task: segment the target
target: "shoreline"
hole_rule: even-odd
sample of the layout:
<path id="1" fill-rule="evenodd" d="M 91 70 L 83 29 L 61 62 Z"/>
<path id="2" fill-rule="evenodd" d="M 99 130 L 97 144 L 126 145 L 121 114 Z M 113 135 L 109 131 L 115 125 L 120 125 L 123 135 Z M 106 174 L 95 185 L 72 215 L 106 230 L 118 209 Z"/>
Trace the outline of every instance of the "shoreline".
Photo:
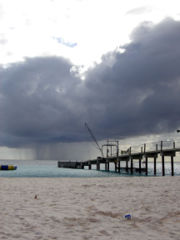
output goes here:
<path id="1" fill-rule="evenodd" d="M 80 179 L 78 180 L 86 179 L 88 180 L 93 179 L 97 180 L 98 179 L 116 179 L 137 178 L 153 178 L 155 179 L 160 178 L 164 179 L 165 178 L 180 178 L 180 175 L 173 175 L 175 176 L 167 175 L 163 176 L 155 175 L 157 176 L 151 175 L 147 175 L 149 176 L 143 175 L 121 175 L 117 173 L 117 176 L 112 176 L 108 177 L 104 176 L 94 177 L 68 177 L 53 177 L 43 176 L 35 177 L 31 176 L 27 177 L 11 176 L 13 177 L 5 176 L 0 176 L 0 179 L 33 179 L 66 179 L 72 180 L 73 179 Z M 96 171 L 96 169 L 92 169 L 92 171 Z M 105 170 L 101 170 L 99 171 L 103 171 Z"/>

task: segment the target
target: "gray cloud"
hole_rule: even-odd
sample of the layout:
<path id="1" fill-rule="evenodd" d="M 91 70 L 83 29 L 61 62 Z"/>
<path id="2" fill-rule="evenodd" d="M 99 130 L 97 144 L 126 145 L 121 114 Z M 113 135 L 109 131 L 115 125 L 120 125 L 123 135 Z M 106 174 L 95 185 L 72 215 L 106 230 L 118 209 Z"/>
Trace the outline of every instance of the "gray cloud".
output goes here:
<path id="1" fill-rule="evenodd" d="M 111 66 L 108 62 L 111 57 L 105 55 L 101 64 L 92 69 L 88 77 L 86 84 L 89 90 L 94 93 L 93 103 L 96 107 L 96 101 L 100 109 L 100 113 L 104 115 L 100 117 L 98 128 L 111 137 L 118 136 L 125 136 L 140 135 L 152 133 L 159 133 L 172 131 L 179 126 L 180 120 L 180 108 L 179 110 L 180 97 L 179 93 L 180 89 L 180 22 L 176 22 L 171 19 L 167 19 L 156 26 L 146 23 L 137 28 L 131 35 L 132 42 L 124 47 L 125 51 L 123 54 L 115 52 L 109 54 L 113 56 L 113 65 Z M 96 89 L 100 89 L 98 93 Z"/>
<path id="2" fill-rule="evenodd" d="M 59 58 L 55 57 L 27 59 L 21 63 L 13 64 L 7 68 L 0 68 L 0 80 L 1 84 L 0 93 L 0 110 L 1 114 L 0 123 L 0 144 L 8 146 L 21 146 L 24 144 L 32 144 L 36 143 L 45 144 L 63 142 L 73 142 L 86 141 L 90 139 L 87 132 L 84 127 L 84 122 L 87 121 L 99 139 L 108 138 L 135 136 L 158 133 L 171 132 L 180 126 L 180 93 L 180 23 L 171 19 L 167 19 L 157 25 L 145 23 L 135 29 L 131 36 L 132 42 L 124 46 L 125 52 L 121 53 L 116 51 L 103 55 L 102 62 L 87 72 L 86 80 L 82 81 L 72 73 L 72 64 L 64 58 Z"/>
<path id="3" fill-rule="evenodd" d="M 6 69 L 1 68 L 0 75 L 1 82 L 0 101 L 0 105 L 1 117 L 0 121 L 1 137 L 1 145 L 5 140 L 6 144 L 18 144 L 36 142 L 76 141 L 81 134 L 78 134 L 80 122 L 79 121 L 80 117 L 78 111 L 78 100 L 76 96 L 78 93 L 78 87 L 81 83 L 81 81 L 72 75 L 70 70 L 72 66 L 68 61 L 62 58 L 44 58 L 26 59 L 26 62 L 15 64 Z M 9 136 L 5 139 L 2 135 Z"/>

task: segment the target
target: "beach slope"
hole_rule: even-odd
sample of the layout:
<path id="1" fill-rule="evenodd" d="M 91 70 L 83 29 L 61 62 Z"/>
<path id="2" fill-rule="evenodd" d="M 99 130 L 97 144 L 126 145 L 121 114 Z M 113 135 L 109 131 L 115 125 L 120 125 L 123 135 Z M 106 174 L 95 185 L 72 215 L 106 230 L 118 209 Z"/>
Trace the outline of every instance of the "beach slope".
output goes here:
<path id="1" fill-rule="evenodd" d="M 63 239 L 67 240 L 108 239 L 127 240 L 146 239 L 167 240 L 171 239 L 180 240 L 180 177 L 134 177 L 100 178 L 0 178 L 0 239 L 38 240 L 40 239 L 44 240 Z M 130 214 L 132 218 L 128 220 L 123 217 L 127 214 Z"/>

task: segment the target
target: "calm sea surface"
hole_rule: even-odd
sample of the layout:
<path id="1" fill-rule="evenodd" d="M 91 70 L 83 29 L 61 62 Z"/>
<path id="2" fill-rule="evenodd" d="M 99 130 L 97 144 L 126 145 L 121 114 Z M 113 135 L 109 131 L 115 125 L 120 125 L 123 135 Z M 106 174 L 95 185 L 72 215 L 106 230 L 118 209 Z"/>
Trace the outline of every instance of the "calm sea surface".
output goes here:
<path id="1" fill-rule="evenodd" d="M 51 160 L 46 161 L 42 160 L 32 160 L 34 161 L 28 160 L 25 161 L 21 160 L 0 160 L 0 165 L 3 164 L 10 164 L 17 165 L 17 170 L 11 171 L 0 171 L 0 177 L 114 177 L 127 176 L 131 176 L 131 173 L 127 174 L 126 172 L 121 172 L 121 174 L 117 173 L 114 172 L 114 164 L 111 164 L 110 167 L 111 171 L 110 172 L 106 172 L 103 170 L 104 168 L 103 164 L 101 164 L 101 171 L 96 171 L 95 168 L 95 164 L 92 169 L 93 170 L 84 169 L 86 170 L 78 169 L 72 169 L 58 168 L 57 165 L 57 161 Z M 175 162 L 174 166 L 175 170 L 175 175 L 179 175 L 180 177 L 180 162 Z M 148 165 L 148 174 L 149 176 L 153 176 L 153 163 L 149 162 Z M 166 175 L 170 175 L 171 171 L 170 161 L 165 164 L 166 171 Z M 161 163 L 157 163 L 157 175 L 161 177 Z M 138 176 L 141 174 L 137 173 L 132 176 Z M 144 173 L 140 175 L 144 177 Z"/>

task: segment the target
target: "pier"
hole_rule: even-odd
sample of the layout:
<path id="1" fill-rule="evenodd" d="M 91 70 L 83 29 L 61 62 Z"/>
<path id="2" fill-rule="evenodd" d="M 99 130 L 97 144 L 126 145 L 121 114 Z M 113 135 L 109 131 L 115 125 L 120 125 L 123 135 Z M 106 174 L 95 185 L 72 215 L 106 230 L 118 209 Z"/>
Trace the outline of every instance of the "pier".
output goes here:
<path id="1" fill-rule="evenodd" d="M 130 147 L 126 150 L 119 151 L 119 141 L 113 141 L 117 144 L 111 143 L 108 140 L 107 144 L 104 144 L 103 147 L 106 147 L 106 157 L 97 157 L 97 159 L 76 162 L 64 161 L 65 162 L 58 161 L 58 168 L 66 168 L 83 169 L 87 166 L 90 171 L 92 169 L 92 165 L 95 165 L 97 171 L 101 170 L 101 165 L 104 164 L 105 166 L 105 171 L 110 171 L 110 163 L 113 163 L 114 165 L 115 172 L 119 173 L 123 170 L 132 175 L 136 172 L 140 173 L 144 172 L 147 177 L 148 173 L 148 163 L 149 159 L 152 159 L 154 164 L 153 165 L 154 170 L 153 173 L 155 177 L 157 173 L 157 158 L 160 157 L 161 159 L 162 171 L 162 176 L 165 176 L 165 161 L 166 157 L 170 157 L 171 167 L 171 176 L 174 176 L 174 158 L 177 152 L 180 152 L 180 148 L 177 148 L 175 142 L 166 141 L 162 141 L 151 146 L 151 149 L 147 149 L 147 144 L 143 144 L 140 148 L 140 150 L 133 148 L 135 147 Z M 138 167 L 133 166 L 135 162 L 138 163 Z M 113 148 L 115 148 L 115 153 L 113 153 Z M 123 162 L 125 166 L 121 167 Z M 142 163 L 145 165 L 142 167 Z M 108 155 L 110 151 L 110 156 Z"/>

